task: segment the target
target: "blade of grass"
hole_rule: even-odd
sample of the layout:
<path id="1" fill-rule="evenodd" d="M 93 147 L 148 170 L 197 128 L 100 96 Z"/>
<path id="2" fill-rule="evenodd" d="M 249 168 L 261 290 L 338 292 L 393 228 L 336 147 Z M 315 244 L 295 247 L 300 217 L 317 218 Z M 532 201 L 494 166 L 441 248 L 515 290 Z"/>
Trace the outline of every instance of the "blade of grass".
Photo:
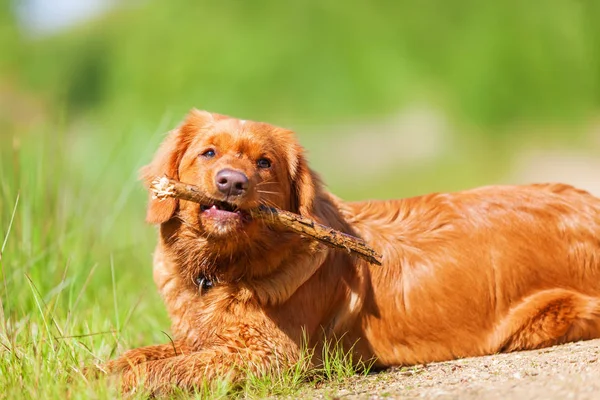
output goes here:
<path id="1" fill-rule="evenodd" d="M 54 345 L 54 341 L 55 339 L 50 330 L 49 324 L 48 323 L 44 312 L 38 299 L 38 293 L 37 289 L 28 274 L 24 274 L 30 286 L 36 305 L 39 311 L 43 321 L 49 339 L 51 343 L 51 348 L 54 355 L 56 356 L 56 349 Z"/>
<path id="2" fill-rule="evenodd" d="M 20 197 L 20 191 L 17 195 L 13 209 L 7 232 L 4 238 L 2 246 L 0 249 L 0 271 L 3 278 L 4 292 L 7 296 L 6 301 L 8 309 L 10 309 L 10 299 L 8 296 L 8 291 L 6 275 L 4 268 L 3 259 L 3 255 L 6 248 L 15 217 Z M 4 331 L 6 332 L 7 336 L 9 335 L 7 318 L 5 314 L 5 309 L 3 301 L 2 296 L 0 296 L 0 312 L 4 327 Z M 14 349 L 14 341 L 9 336 L 9 340 L 11 343 L 11 345 Z"/>
<path id="3" fill-rule="evenodd" d="M 83 296 L 83 294 L 89 283 L 93 274 L 98 266 L 96 262 L 92 267 L 89 272 L 83 285 L 72 307 L 69 308 L 66 321 L 65 324 L 65 331 L 70 325 L 73 310 L 75 310 Z"/>
<path id="4" fill-rule="evenodd" d="M 120 322 L 118 306 L 117 298 L 117 294 L 115 278 L 114 265 L 114 259 L 112 254 L 111 252 L 110 258 L 111 276 L 112 282 L 113 300 L 115 315 L 117 331 L 120 332 Z"/>

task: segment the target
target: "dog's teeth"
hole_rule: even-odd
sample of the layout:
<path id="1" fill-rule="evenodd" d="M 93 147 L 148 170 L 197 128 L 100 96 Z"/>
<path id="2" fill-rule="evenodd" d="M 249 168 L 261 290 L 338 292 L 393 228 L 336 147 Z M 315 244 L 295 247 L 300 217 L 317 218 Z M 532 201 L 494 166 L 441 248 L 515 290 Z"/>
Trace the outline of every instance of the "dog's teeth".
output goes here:
<path id="1" fill-rule="evenodd" d="M 216 205 L 213 205 L 209 208 L 217 210 L 218 209 Z"/>

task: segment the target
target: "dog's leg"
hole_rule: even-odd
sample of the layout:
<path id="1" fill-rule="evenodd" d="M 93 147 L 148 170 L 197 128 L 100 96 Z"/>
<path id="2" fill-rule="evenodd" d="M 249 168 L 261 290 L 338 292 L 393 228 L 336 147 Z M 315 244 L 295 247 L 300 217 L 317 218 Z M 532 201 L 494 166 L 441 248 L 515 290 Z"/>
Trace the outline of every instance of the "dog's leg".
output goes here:
<path id="1" fill-rule="evenodd" d="M 176 388 L 188 391 L 200 388 L 204 385 L 218 378 L 234 383 L 249 374 L 263 374 L 272 370 L 275 365 L 279 368 L 285 368 L 293 363 L 290 358 L 276 357 L 271 351 L 258 351 L 220 346 L 185 355 L 147 362 L 138 365 L 123 372 L 121 376 L 121 386 L 124 393 L 130 393 L 141 387 L 155 395 L 166 395 Z"/>
<path id="2" fill-rule="evenodd" d="M 507 352 L 541 348 L 563 343 L 600 337 L 600 298 L 587 296 L 574 291 L 562 289 L 553 289 L 539 292 L 526 298 L 510 311 L 492 335 L 492 351 Z"/>
<path id="3" fill-rule="evenodd" d="M 97 367 L 98 370 L 109 374 L 123 371 L 135 367 L 135 366 L 149 361 L 165 359 L 192 353 L 191 349 L 181 341 L 176 341 L 172 342 L 172 343 L 143 347 L 127 351 L 117 359 L 109 361 Z"/>

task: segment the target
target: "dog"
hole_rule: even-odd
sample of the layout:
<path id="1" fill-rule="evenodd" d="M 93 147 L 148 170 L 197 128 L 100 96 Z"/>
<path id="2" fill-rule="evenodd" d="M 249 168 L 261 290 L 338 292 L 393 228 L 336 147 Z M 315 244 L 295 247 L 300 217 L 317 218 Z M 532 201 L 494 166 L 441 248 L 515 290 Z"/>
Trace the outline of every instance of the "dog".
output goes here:
<path id="1" fill-rule="evenodd" d="M 101 368 L 120 377 L 124 391 L 133 389 L 142 382 L 152 392 L 167 392 L 174 387 L 189 391 L 217 378 L 239 381 L 248 373 L 266 374 L 298 363 L 305 344 L 318 354 L 326 341 L 335 338 L 357 360 L 372 360 L 375 369 L 552 346 L 567 342 L 600 337 L 600 199 L 566 184 L 538 184 L 523 186 L 491 186 L 455 193 L 439 193 L 398 200 L 344 202 L 327 191 L 317 174 L 309 168 L 304 152 L 292 131 L 265 124 L 193 109 L 179 126 L 168 134 L 151 163 L 142 169 L 142 178 L 148 188 L 154 178 L 164 176 L 199 186 L 208 200 L 204 205 L 176 199 L 149 199 L 147 222 L 159 225 L 159 238 L 154 257 L 153 275 L 172 321 L 173 342 L 130 350 Z M 248 211 L 262 204 L 291 211 L 338 230 L 362 238 L 383 256 L 383 266 L 376 266 L 297 234 L 275 230 L 252 218 Z"/>

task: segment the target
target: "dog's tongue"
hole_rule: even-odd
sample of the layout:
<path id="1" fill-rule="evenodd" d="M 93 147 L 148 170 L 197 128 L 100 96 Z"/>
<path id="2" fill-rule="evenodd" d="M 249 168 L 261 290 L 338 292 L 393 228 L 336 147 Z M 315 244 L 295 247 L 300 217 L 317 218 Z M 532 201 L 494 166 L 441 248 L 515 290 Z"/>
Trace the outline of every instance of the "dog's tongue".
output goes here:
<path id="1" fill-rule="evenodd" d="M 219 208 L 215 205 L 213 205 L 201 213 L 203 214 L 203 216 L 213 219 L 221 221 L 227 221 L 235 219 L 241 219 L 243 214 L 239 211 L 233 212 L 225 210 Z"/>

